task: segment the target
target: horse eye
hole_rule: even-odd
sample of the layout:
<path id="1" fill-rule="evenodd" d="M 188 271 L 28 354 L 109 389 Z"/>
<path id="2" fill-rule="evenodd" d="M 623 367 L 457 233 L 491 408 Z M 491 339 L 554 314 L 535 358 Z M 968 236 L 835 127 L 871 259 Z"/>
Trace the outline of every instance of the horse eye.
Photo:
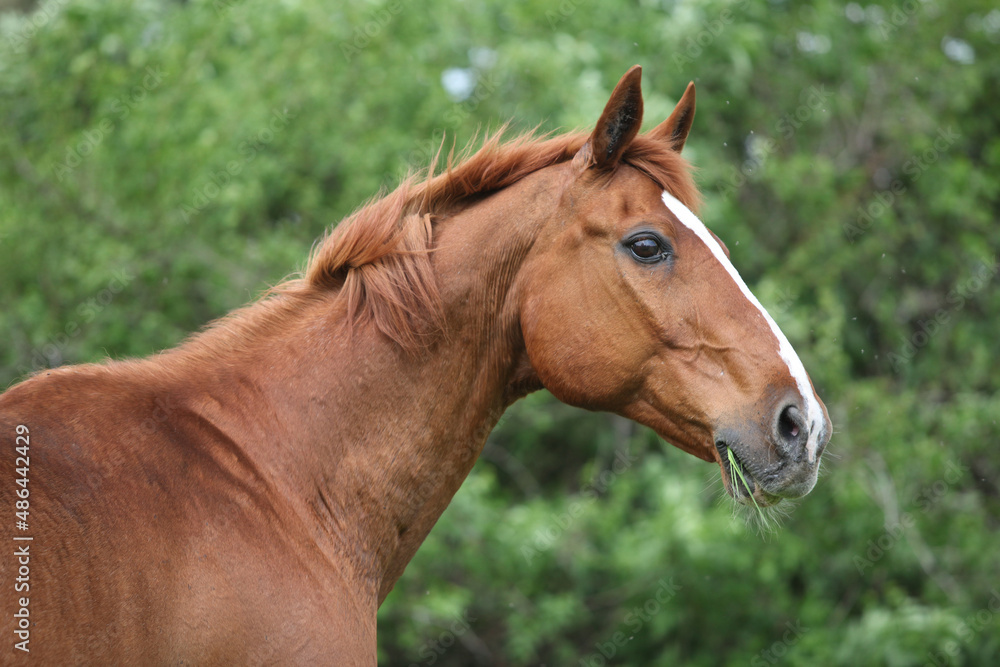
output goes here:
<path id="1" fill-rule="evenodd" d="M 652 260 L 658 258 L 665 253 L 660 243 L 656 238 L 649 236 L 645 236 L 634 240 L 629 243 L 629 248 L 634 256 L 638 259 L 646 261 Z"/>

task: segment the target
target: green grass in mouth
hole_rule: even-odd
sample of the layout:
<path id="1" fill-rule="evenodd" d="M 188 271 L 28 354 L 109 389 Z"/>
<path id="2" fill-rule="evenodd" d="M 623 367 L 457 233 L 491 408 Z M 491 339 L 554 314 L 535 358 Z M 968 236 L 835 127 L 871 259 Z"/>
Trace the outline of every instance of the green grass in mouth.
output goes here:
<path id="1" fill-rule="evenodd" d="M 731 471 L 735 471 L 743 485 L 746 489 L 751 500 L 758 511 L 762 511 L 762 510 L 754 498 L 753 493 L 743 473 L 741 468 L 734 455 L 731 448 L 727 448 L 728 456 L 731 468 Z"/>

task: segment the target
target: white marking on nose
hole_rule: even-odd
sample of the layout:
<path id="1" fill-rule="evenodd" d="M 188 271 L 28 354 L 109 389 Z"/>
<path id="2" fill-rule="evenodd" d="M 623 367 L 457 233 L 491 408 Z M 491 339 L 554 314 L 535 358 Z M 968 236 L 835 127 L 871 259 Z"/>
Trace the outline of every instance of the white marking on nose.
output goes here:
<path id="1" fill-rule="evenodd" d="M 758 308 L 778 342 L 780 356 L 787 366 L 804 402 L 806 421 L 809 425 L 809 438 L 805 446 L 810 464 L 815 462 L 822 418 L 822 411 L 803 365 L 790 343 L 771 316 L 749 289 L 714 237 L 696 215 L 682 203 L 668 192 L 664 191 L 662 197 L 665 204 L 680 222 L 693 231 L 708 248 L 734 281 L 749 302 Z"/>

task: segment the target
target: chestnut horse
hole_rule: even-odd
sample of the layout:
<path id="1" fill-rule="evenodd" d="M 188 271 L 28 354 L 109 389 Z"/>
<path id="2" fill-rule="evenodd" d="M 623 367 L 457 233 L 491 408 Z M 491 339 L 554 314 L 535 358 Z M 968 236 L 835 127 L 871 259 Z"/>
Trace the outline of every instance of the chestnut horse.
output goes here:
<path id="1" fill-rule="evenodd" d="M 147 359 L 68 367 L 40 372 L 0 396 L 2 500 L 11 534 L 2 557 L 4 663 L 33 658 L 40 664 L 304 664 L 372 665 L 376 659 L 376 611 L 465 478 L 505 407 L 542 387 L 568 404 L 630 417 L 687 452 L 720 465 L 726 490 L 738 500 L 766 505 L 810 492 L 831 428 L 826 411 L 791 345 L 730 264 L 726 247 L 695 217 L 699 197 L 682 151 L 696 107 L 691 84 L 668 120 L 639 136 L 643 107 L 638 66 L 620 80 L 592 133 L 502 141 L 497 137 L 441 175 L 405 180 L 397 190 L 348 217 L 318 245 L 302 278 L 287 281 L 174 349 Z"/>

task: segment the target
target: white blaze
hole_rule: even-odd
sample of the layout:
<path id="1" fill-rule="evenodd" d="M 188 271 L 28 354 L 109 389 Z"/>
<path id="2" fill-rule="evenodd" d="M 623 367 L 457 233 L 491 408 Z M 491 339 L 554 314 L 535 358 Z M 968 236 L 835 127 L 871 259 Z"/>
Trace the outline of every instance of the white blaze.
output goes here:
<path id="1" fill-rule="evenodd" d="M 665 204 L 681 223 L 693 231 L 708 248 L 734 281 L 747 299 L 752 304 L 760 311 L 778 342 L 778 353 L 786 364 L 804 401 L 805 419 L 809 427 L 809 437 L 806 448 L 810 463 L 815 461 L 822 420 L 822 411 L 803 365 L 790 343 L 771 316 L 749 289 L 717 241 L 701 221 L 682 203 L 668 192 L 664 191 L 662 198 Z"/>

